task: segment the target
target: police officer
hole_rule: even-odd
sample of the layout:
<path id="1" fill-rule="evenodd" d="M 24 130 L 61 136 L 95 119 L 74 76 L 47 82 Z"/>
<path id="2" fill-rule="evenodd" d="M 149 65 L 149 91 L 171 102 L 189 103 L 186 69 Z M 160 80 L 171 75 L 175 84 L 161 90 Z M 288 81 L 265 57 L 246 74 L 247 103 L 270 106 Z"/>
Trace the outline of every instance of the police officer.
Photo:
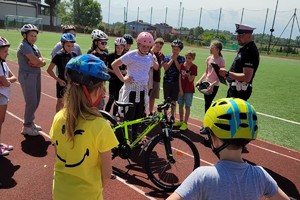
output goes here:
<path id="1" fill-rule="evenodd" d="M 240 24 L 236 24 L 237 41 L 240 46 L 243 46 L 239 50 L 236 57 L 233 62 L 230 69 L 227 72 L 225 68 L 220 68 L 220 75 L 226 78 L 229 83 L 229 88 L 227 92 L 227 97 L 235 97 L 240 98 L 247 101 L 250 97 L 252 92 L 252 82 L 255 76 L 256 71 L 259 65 L 259 53 L 256 45 L 253 40 L 252 33 L 255 28 L 247 25 Z"/>

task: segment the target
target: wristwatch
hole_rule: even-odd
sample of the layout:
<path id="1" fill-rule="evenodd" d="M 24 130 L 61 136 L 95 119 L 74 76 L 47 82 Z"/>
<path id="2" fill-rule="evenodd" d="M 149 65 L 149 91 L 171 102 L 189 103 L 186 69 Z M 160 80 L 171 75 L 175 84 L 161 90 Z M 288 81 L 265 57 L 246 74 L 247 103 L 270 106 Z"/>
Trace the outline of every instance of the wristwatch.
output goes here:
<path id="1" fill-rule="evenodd" d="M 225 75 L 226 78 L 229 77 L 229 71 L 227 71 Z"/>

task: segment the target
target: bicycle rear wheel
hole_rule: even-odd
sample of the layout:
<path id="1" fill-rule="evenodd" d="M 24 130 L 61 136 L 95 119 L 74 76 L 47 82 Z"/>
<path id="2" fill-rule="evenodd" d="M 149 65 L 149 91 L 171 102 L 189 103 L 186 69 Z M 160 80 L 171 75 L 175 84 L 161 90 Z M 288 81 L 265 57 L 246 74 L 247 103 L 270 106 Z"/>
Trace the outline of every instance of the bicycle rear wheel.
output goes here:
<path id="1" fill-rule="evenodd" d="M 192 171 L 200 165 L 200 157 L 197 148 L 189 138 L 179 133 L 172 133 L 169 138 L 171 145 L 172 152 L 173 156 L 171 160 L 167 158 L 167 155 L 164 142 L 167 137 L 163 134 L 158 135 L 153 138 L 145 154 L 145 169 L 148 176 L 151 181 L 158 187 L 168 192 L 174 191 Z"/>

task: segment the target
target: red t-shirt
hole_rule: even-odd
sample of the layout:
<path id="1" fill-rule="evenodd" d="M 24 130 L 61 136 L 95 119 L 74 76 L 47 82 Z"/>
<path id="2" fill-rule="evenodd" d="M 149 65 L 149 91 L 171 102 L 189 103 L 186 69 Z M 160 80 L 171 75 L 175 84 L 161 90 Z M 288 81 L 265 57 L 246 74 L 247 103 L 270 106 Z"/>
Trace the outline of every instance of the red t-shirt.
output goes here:
<path id="1" fill-rule="evenodd" d="M 184 93 L 193 93 L 195 92 L 194 85 L 194 80 L 190 82 L 188 79 L 187 75 L 186 68 L 183 63 L 180 68 L 181 79 L 181 83 L 182 89 Z M 194 75 L 196 78 L 197 74 L 197 67 L 194 63 L 190 68 L 189 71 L 190 69 L 190 75 Z"/>

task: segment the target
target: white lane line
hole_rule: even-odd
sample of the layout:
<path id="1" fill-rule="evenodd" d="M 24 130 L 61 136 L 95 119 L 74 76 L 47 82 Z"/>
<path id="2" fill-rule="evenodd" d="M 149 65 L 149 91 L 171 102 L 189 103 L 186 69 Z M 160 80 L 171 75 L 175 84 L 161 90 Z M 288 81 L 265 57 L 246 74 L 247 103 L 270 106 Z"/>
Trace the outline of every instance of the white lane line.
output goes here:
<path id="1" fill-rule="evenodd" d="M 298 125 L 300 125 L 300 122 L 296 122 L 296 121 L 289 120 L 282 118 L 270 115 L 258 112 L 256 113 L 267 117 L 269 117 L 275 119 L 276 119 L 290 123 Z"/>
<path id="2" fill-rule="evenodd" d="M 270 118 L 271 118 L 283 121 L 294 124 L 299 125 L 300 125 L 300 122 L 298 122 L 282 118 L 267 114 L 259 112 L 256 113 Z M 204 99 L 196 96 L 192 97 L 203 101 L 204 101 Z"/>
<path id="3" fill-rule="evenodd" d="M 126 181 L 126 180 L 123 179 L 117 176 L 116 175 L 116 179 L 125 185 L 129 187 L 142 195 L 147 198 L 151 200 L 156 200 L 156 199 L 145 194 L 146 193 L 142 190 L 141 190 L 133 185 L 132 184 L 128 184 Z"/>
<path id="4" fill-rule="evenodd" d="M 24 122 L 23 119 L 22 119 L 19 117 L 15 115 L 9 111 L 6 111 L 9 115 L 13 117 L 23 123 Z M 39 131 L 39 133 L 45 137 L 48 137 L 46 138 L 50 139 L 50 136 L 44 132 L 43 131 Z"/>
<path id="5" fill-rule="evenodd" d="M 54 97 L 43 92 L 40 93 L 52 99 L 56 100 L 58 99 Z M 19 85 L 20 85 L 20 84 L 17 80 L 15 83 Z"/>
<path id="6" fill-rule="evenodd" d="M 280 155 L 287 158 L 300 162 L 300 159 L 295 158 L 284 154 L 280 153 L 276 151 L 271 150 L 257 145 L 250 143 L 248 144 L 264 150 L 267 151 L 268 151 L 275 154 Z"/>

